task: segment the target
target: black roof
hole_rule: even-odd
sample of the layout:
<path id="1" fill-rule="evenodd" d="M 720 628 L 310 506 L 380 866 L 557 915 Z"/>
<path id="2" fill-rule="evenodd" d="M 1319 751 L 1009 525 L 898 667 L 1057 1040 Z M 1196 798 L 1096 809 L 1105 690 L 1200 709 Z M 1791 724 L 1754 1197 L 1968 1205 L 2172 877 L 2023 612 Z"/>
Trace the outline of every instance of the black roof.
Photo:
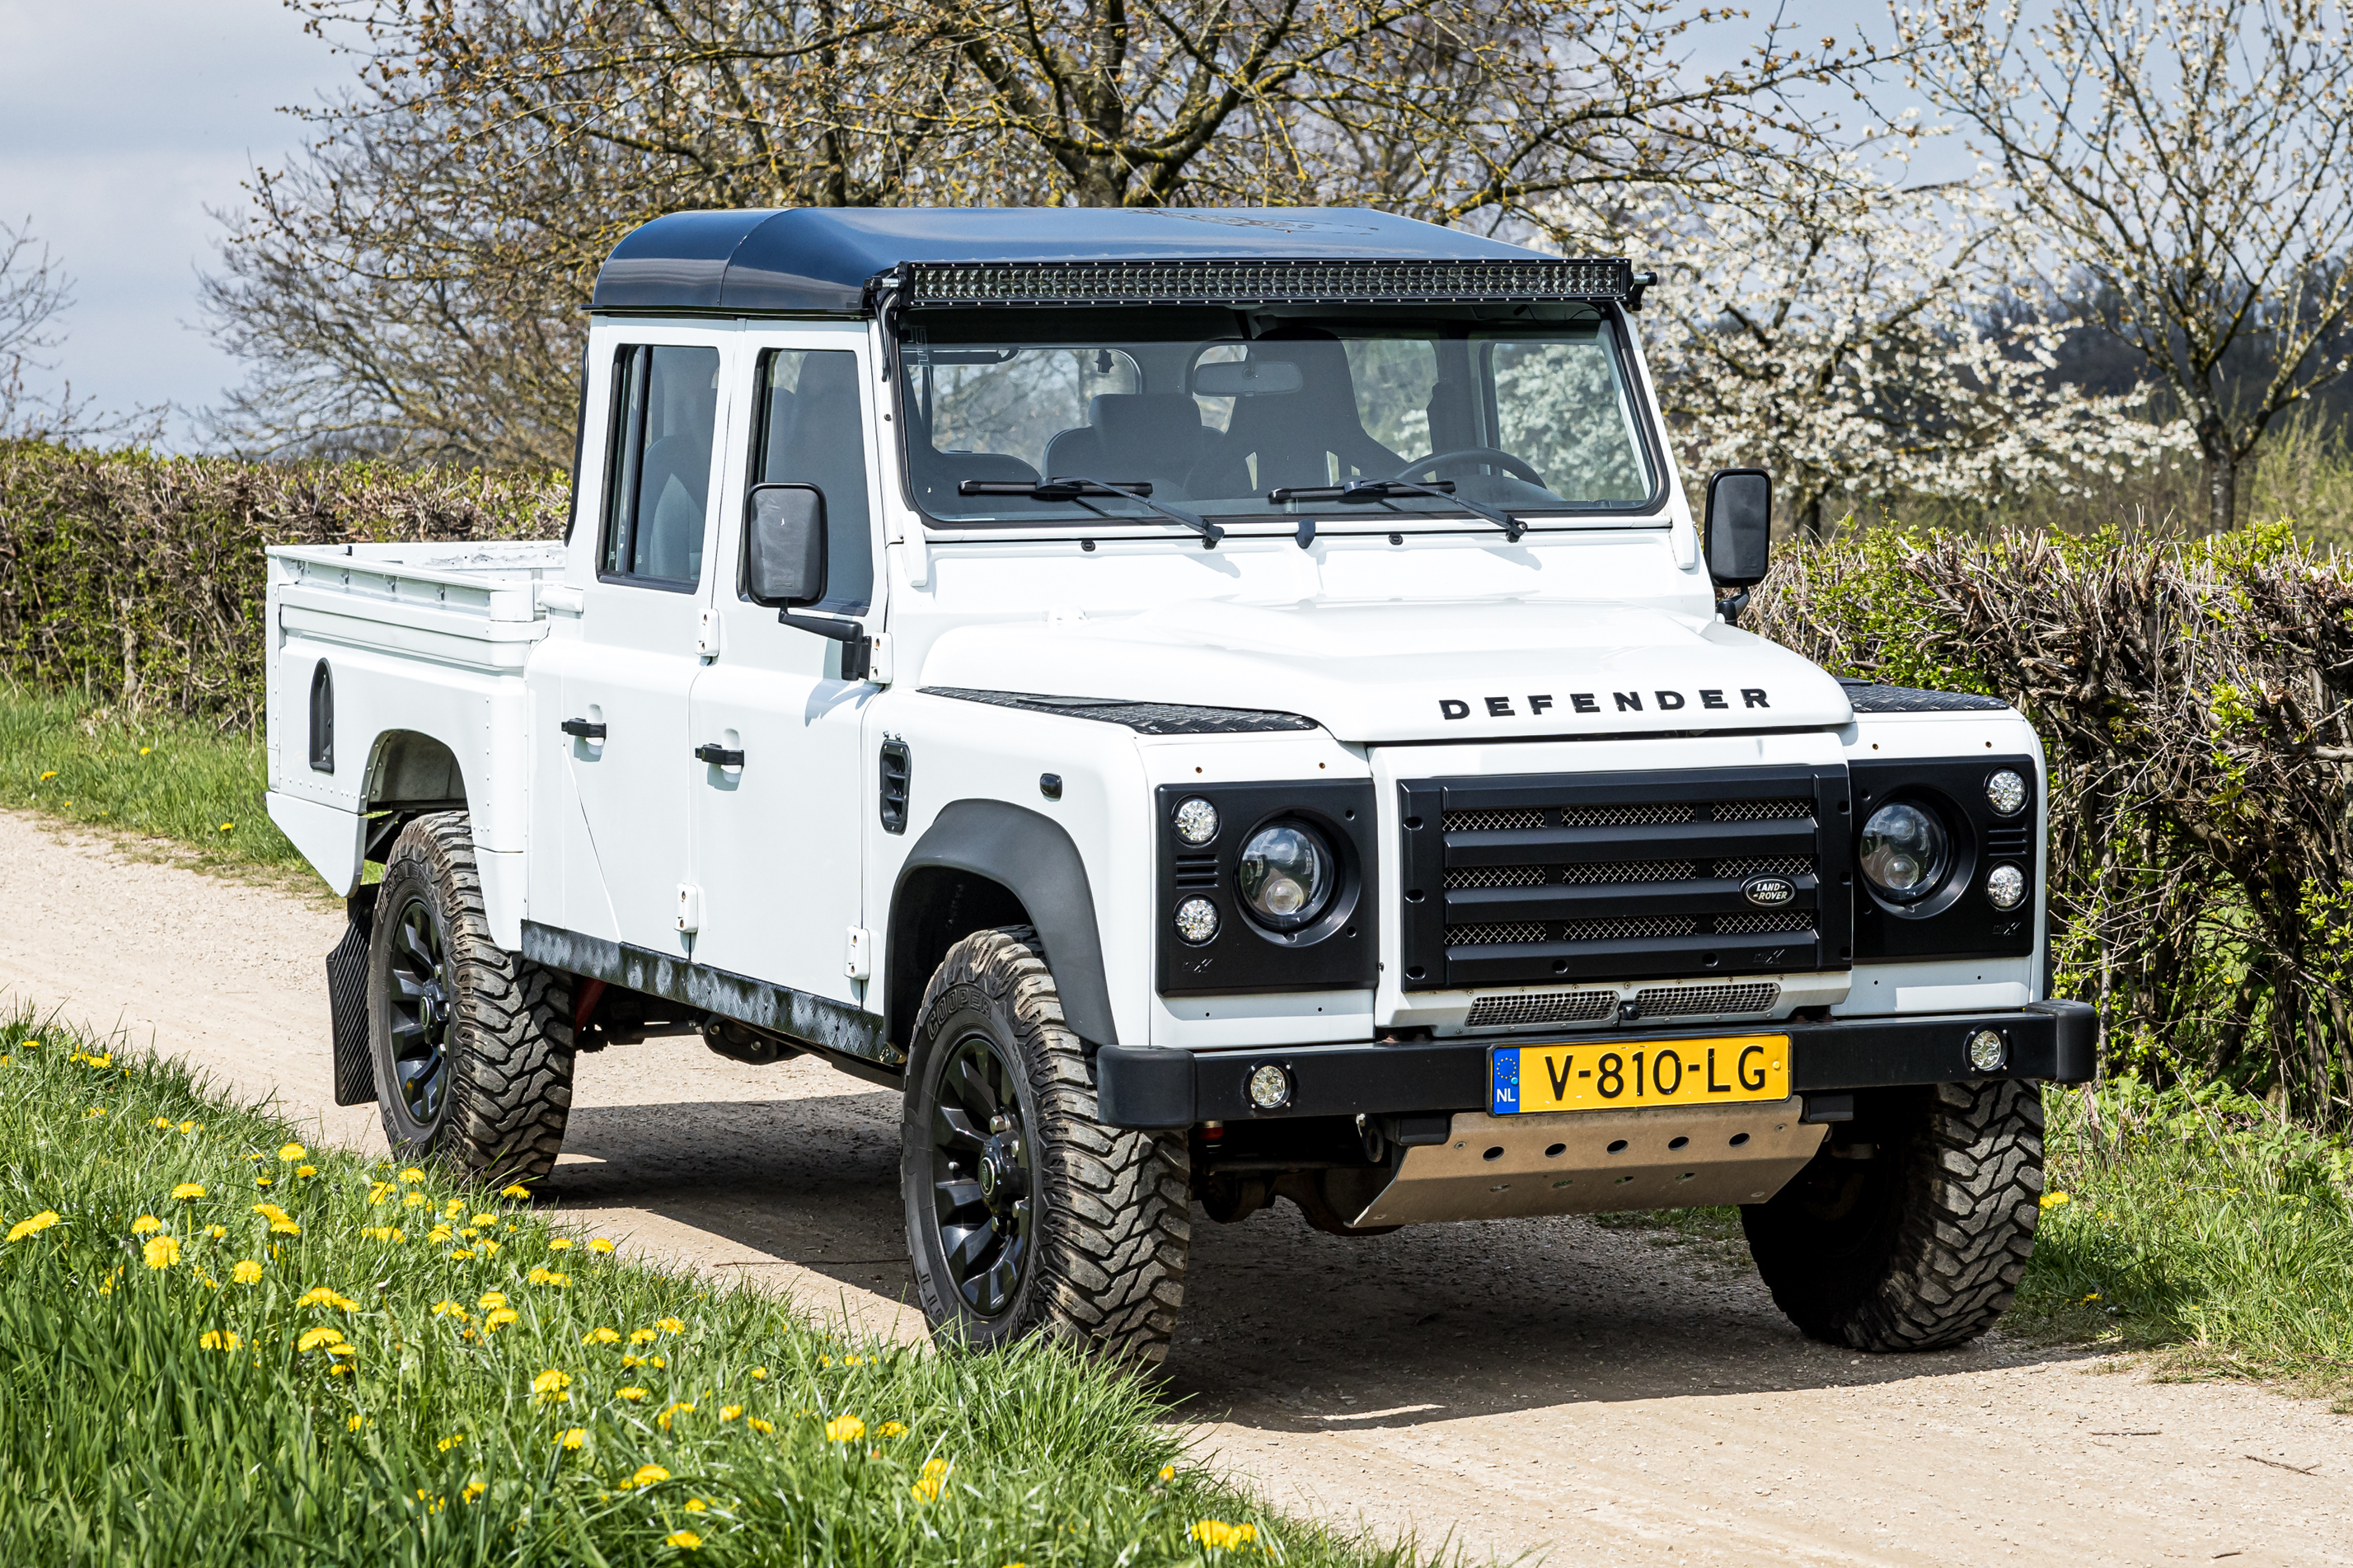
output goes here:
<path id="1" fill-rule="evenodd" d="M 691 310 L 754 313 L 856 313 L 864 307 L 869 281 L 906 263 L 1050 263 L 1146 260 L 1345 260 L 1532 262 L 1551 259 L 1521 247 L 1365 208 L 801 208 L 679 213 L 653 220 L 623 237 L 599 272 L 591 308 L 597 310 Z"/>

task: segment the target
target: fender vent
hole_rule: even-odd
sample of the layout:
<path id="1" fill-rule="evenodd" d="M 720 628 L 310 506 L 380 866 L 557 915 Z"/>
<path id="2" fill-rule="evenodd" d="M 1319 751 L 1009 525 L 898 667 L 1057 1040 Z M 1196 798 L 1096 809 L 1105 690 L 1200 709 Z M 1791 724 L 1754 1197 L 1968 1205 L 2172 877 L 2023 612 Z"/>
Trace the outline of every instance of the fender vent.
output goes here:
<path id="1" fill-rule="evenodd" d="M 308 720 L 308 763 L 311 770 L 331 773 L 334 771 L 333 702 L 332 677 L 328 661 L 322 658 L 315 665 L 310 689 Z"/>
<path id="2" fill-rule="evenodd" d="M 911 753 L 908 745 L 901 739 L 885 739 L 880 750 L 880 821 L 885 831 L 895 835 L 903 834 L 907 826 L 911 789 Z"/>

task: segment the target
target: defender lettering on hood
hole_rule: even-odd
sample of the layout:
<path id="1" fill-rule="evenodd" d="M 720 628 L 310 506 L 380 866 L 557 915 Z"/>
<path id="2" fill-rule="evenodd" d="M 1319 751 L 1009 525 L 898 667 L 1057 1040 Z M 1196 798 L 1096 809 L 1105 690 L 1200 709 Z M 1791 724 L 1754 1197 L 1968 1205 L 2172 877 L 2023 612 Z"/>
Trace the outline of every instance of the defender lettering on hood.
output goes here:
<path id="1" fill-rule="evenodd" d="M 1567 696 L 1567 710 L 1576 714 L 1603 714 L 1601 698 L 1608 697 L 1615 712 L 1644 712 L 1644 692 L 1634 690 L 1602 693 L 1572 692 Z M 1517 717 L 1542 718 L 1562 704 L 1551 694 L 1528 694 L 1525 699 L 1525 712 L 1516 707 L 1512 696 L 1488 696 L 1481 700 L 1487 717 L 1505 719 Z M 1649 693 L 1657 711 L 1674 711 L 1690 706 L 1690 693 L 1670 689 L 1655 689 Z M 1695 694 L 1700 709 L 1726 710 L 1734 708 L 1733 695 L 1724 689 L 1702 688 Z M 1766 689 L 1743 687 L 1736 691 L 1739 709 L 1769 709 L 1770 703 Z M 1468 718 L 1472 710 L 1471 702 L 1448 697 L 1438 701 L 1442 717 L 1450 721 Z"/>

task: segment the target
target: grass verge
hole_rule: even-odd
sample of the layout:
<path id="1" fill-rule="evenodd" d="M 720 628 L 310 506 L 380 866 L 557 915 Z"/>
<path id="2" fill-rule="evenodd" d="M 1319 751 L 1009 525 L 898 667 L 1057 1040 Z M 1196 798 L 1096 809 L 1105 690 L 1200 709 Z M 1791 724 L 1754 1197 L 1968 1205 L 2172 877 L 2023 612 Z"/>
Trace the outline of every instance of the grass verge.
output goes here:
<path id="1" fill-rule="evenodd" d="M 121 713 L 73 696 L 42 694 L 19 686 L 0 685 L 0 806 L 23 808 L 132 837 L 172 841 L 172 858 L 212 869 L 259 871 L 269 880 L 311 878 L 300 856 L 266 814 L 267 757 L 261 740 L 196 722 Z"/>
<path id="2" fill-rule="evenodd" d="M 647 1564 L 712 1562 L 772 1564 L 1399 1563 L 1413 1556 L 1282 1523 L 1182 1457 L 1147 1387 L 1044 1342 L 1000 1356 L 876 1344 L 826 1331 L 749 1288 L 716 1288 L 560 1234 L 521 1196 L 293 1143 L 285 1122 L 209 1092 L 179 1066 L 115 1051 L 19 1015 L 0 1026 L 0 1562 L 85 1564 Z"/>

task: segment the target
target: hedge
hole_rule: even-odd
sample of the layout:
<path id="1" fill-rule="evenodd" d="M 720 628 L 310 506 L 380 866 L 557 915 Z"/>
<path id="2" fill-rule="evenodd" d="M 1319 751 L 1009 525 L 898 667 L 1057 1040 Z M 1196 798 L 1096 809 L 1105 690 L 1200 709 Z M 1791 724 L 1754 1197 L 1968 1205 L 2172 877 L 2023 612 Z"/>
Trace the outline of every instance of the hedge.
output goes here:
<path id="1" fill-rule="evenodd" d="M 374 462 L 268 464 L 209 458 L 163 458 L 142 452 L 95 452 L 22 442 L 0 447 L 0 669 L 26 683 L 81 690 L 106 702 L 212 718 L 237 729 L 259 725 L 263 701 L 265 548 L 275 544 L 548 537 L 562 533 L 567 490 L 564 475 L 494 476 L 478 472 L 403 468 Z"/>
<path id="2" fill-rule="evenodd" d="M 2101 1007 L 2106 1058 L 2168 1076 L 2192 1064 L 2306 1117 L 2343 1124 L 2353 1093 L 2353 842 L 2348 842 L 2348 764 L 2353 764 L 2353 563 L 2309 545 L 2284 521 L 2187 542 L 2105 531 L 2088 536 L 1877 531 L 1783 558 L 1758 594 L 1746 625 L 1841 673 L 1997 695 L 2021 709 L 2042 734 L 2052 771 L 2052 994 L 2082 997 Z"/>

